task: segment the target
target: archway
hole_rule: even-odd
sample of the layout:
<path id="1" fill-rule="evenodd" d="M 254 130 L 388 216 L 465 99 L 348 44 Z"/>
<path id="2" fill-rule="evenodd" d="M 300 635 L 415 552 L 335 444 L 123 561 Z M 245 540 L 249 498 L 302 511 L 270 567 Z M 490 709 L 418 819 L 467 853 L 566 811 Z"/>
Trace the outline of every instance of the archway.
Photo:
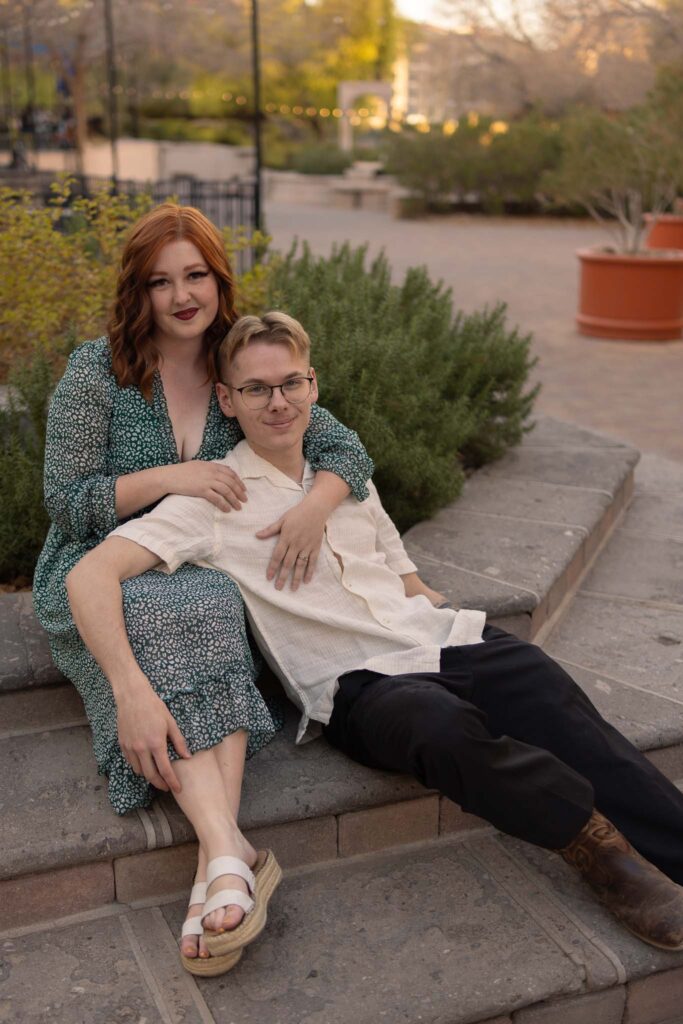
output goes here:
<path id="1" fill-rule="evenodd" d="M 337 105 L 344 112 L 339 120 L 339 148 L 345 151 L 351 151 L 353 147 L 353 134 L 349 116 L 347 112 L 359 97 L 370 93 L 386 102 L 388 111 L 391 112 L 393 95 L 393 86 L 390 82 L 359 81 L 346 81 L 339 83 L 337 91 Z"/>

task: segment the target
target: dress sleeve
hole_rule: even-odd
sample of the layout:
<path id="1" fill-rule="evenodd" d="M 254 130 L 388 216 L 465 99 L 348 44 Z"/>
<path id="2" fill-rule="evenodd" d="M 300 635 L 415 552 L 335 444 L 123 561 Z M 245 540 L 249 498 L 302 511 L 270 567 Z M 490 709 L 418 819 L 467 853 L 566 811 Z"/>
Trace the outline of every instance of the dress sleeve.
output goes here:
<path id="1" fill-rule="evenodd" d="M 97 343 L 85 343 L 72 353 L 65 372 L 53 395 L 47 420 L 44 478 L 45 504 L 50 518 L 71 538 L 83 541 L 106 534 L 116 526 L 118 521 L 115 508 L 115 476 L 108 470 L 109 431 L 115 383 L 110 375 L 102 345 Z"/>
<path id="2" fill-rule="evenodd" d="M 374 464 L 361 442 L 356 432 L 345 427 L 330 412 L 314 404 L 311 410 L 311 419 L 303 439 L 304 455 L 314 470 L 324 470 L 334 473 L 347 483 L 355 497 L 360 501 L 366 500 L 369 493 L 367 484 L 374 470 Z"/>

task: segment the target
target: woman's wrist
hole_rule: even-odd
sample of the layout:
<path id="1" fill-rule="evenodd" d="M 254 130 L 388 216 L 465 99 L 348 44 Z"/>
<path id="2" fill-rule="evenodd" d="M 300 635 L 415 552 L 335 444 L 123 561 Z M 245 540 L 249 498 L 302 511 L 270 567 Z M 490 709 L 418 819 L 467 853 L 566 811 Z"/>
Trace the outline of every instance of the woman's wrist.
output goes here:
<path id="1" fill-rule="evenodd" d="M 175 489 L 177 486 L 177 471 L 180 464 L 171 463 L 166 465 L 156 467 L 157 478 L 161 498 L 174 493 L 178 493 Z"/>
<path id="2" fill-rule="evenodd" d="M 301 502 L 306 505 L 309 510 L 318 512 L 325 521 L 338 505 L 338 502 L 329 497 L 321 490 L 317 491 L 311 490 Z"/>
<path id="3" fill-rule="evenodd" d="M 110 676 L 109 681 L 117 708 L 120 710 L 127 705 L 137 700 L 141 694 L 148 690 L 153 689 L 148 679 L 136 664 L 131 670 Z"/>
<path id="4" fill-rule="evenodd" d="M 324 513 L 325 519 L 333 512 L 350 493 L 350 489 L 344 480 L 329 471 L 319 470 L 316 475 L 313 485 L 305 500 L 310 504 L 314 505 Z"/>
<path id="5" fill-rule="evenodd" d="M 116 513 L 119 520 L 125 519 L 137 512 L 157 502 L 167 495 L 174 492 L 174 470 L 178 469 L 174 463 L 166 466 L 153 467 L 133 473 L 121 475 L 117 478 L 115 486 L 115 499 Z"/>

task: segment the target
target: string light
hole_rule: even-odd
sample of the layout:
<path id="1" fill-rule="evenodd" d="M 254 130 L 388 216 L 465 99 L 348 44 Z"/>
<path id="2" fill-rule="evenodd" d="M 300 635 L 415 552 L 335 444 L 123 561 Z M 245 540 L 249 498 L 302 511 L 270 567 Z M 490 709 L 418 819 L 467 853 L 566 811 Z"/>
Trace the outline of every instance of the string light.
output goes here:
<path id="1" fill-rule="evenodd" d="M 248 104 L 248 98 L 243 95 L 234 96 L 231 92 L 220 92 L 210 89 L 194 89 L 166 90 L 159 88 L 144 90 L 118 84 L 113 91 L 118 95 L 124 95 L 131 99 L 153 99 L 171 102 L 178 100 L 186 101 L 219 100 L 223 103 L 243 107 Z M 347 117 L 354 126 L 374 116 L 367 107 L 342 109 L 336 108 L 282 104 L 270 102 L 264 106 L 267 113 L 310 118 Z M 95 7 L 95 0 L 83 0 L 80 4 L 60 15 L 32 16 L 31 24 L 34 29 L 52 29 L 75 22 Z M 169 12 L 186 13 L 187 0 L 127 0 L 127 6 L 136 11 L 142 10 L 162 16 Z M 22 8 L 16 4 L 14 9 L 17 13 L 17 20 L 3 26 L 7 34 L 23 32 Z M 216 6 L 193 4 L 193 11 L 216 17 L 217 10 Z M 97 90 L 102 97 L 108 94 L 108 88 L 104 84 Z"/>

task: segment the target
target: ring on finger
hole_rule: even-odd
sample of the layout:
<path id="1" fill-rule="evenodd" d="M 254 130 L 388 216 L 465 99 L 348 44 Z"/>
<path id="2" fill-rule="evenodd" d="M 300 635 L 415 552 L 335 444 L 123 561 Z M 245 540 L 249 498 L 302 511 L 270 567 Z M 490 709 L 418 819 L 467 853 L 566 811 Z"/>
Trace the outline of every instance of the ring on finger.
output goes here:
<path id="1" fill-rule="evenodd" d="M 300 554 L 297 556 L 297 560 L 300 561 L 307 562 L 309 559 L 309 555 Z"/>

